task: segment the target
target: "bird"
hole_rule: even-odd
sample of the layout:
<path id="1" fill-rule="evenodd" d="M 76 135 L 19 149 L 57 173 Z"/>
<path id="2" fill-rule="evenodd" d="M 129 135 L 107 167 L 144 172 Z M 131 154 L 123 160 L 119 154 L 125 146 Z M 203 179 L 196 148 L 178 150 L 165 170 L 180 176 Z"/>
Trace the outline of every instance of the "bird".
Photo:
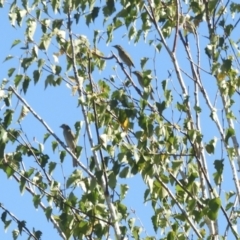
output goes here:
<path id="1" fill-rule="evenodd" d="M 63 124 L 59 127 L 63 128 L 63 134 L 67 145 L 75 155 L 76 152 L 76 146 L 75 137 L 72 131 L 71 132 L 71 128 L 66 124 Z M 78 164 L 76 159 L 73 158 L 72 160 L 73 162 L 73 167 L 77 167 Z"/>
<path id="2" fill-rule="evenodd" d="M 136 76 L 140 85 L 143 89 L 145 88 L 144 83 L 144 78 L 143 74 L 139 71 L 133 71 L 132 73 Z M 153 94 L 153 90 L 150 84 L 149 88 L 150 86 L 150 96 L 152 100 L 154 99 Z"/>
<path id="3" fill-rule="evenodd" d="M 118 51 L 119 56 L 124 63 L 130 68 L 131 66 L 135 67 L 131 58 L 127 52 L 119 45 L 114 45 L 113 47 L 117 49 Z"/>

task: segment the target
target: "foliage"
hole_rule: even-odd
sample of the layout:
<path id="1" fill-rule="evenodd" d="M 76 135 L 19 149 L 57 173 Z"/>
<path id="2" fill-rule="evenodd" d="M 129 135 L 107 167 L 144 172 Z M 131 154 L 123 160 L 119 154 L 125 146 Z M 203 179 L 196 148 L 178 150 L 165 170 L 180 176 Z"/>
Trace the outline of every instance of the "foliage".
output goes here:
<path id="1" fill-rule="evenodd" d="M 237 165 L 240 169 L 239 134 L 239 123 L 237 119 L 240 80 L 239 71 L 239 35 L 237 30 L 240 18 L 240 4 L 228 1 L 207 0 L 174 1 L 170 0 L 156 1 L 112 1 L 67 0 L 63 1 L 11 1 L 9 9 L 7 4 L 0 0 L 0 7 L 8 10 L 9 21 L 14 28 L 24 31 L 24 36 L 14 40 L 11 46 L 13 51 L 17 48 L 18 54 L 5 56 L 5 63 L 13 61 L 12 67 L 5 70 L 9 77 L 2 79 L 0 94 L 3 114 L 0 120 L 0 162 L 1 174 L 14 179 L 19 185 L 20 193 L 28 192 L 32 197 L 34 207 L 41 209 L 49 222 L 62 239 L 126 239 L 227 239 L 239 239 L 239 215 L 237 210 L 240 194 Z M 27 101 L 29 94 L 41 97 L 35 89 L 42 84 L 60 103 L 65 87 L 70 87 L 75 103 L 82 114 L 74 119 L 76 133 L 81 139 L 76 150 L 76 155 L 67 148 L 61 139 L 49 126 L 48 122 L 34 109 L 35 99 Z M 23 233 L 34 239 L 44 238 L 44 230 L 29 229 L 25 220 L 16 217 L 1 203 L 2 221 L 6 230 L 14 221 L 16 228 L 13 232 L 13 240 Z M 142 72 L 143 84 L 139 85 L 130 68 L 121 62 L 121 57 L 108 48 L 109 44 L 122 46 L 132 58 L 137 70 Z M 141 192 L 142 199 L 136 199 L 140 205 L 147 202 L 151 216 L 143 221 L 136 215 L 143 209 L 133 210 L 127 203 L 128 192 L 132 189 Z M 28 137 L 28 130 L 21 127 L 31 113 L 31 123 L 43 127 L 42 136 L 43 142 L 32 143 Z M 62 175 L 60 169 L 68 155 L 77 158 L 79 166 L 67 176 Z M 142 180 L 134 186 L 129 183 L 130 177 Z"/>

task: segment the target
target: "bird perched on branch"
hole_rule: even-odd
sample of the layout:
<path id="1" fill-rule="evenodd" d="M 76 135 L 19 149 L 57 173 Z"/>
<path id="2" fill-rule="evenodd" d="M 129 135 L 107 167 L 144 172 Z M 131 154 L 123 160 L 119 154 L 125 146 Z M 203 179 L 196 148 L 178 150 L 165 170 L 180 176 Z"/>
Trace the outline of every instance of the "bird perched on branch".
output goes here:
<path id="1" fill-rule="evenodd" d="M 71 150 L 75 155 L 76 153 L 76 146 L 75 137 L 69 126 L 65 124 L 63 124 L 59 127 L 63 128 L 63 134 L 67 145 Z M 73 167 L 77 167 L 78 163 L 77 163 L 76 159 L 73 158 L 72 160 L 73 162 Z"/>
<path id="2" fill-rule="evenodd" d="M 144 81 L 144 77 L 143 73 L 142 73 L 138 71 L 133 71 L 133 74 L 136 75 L 137 78 L 140 85 L 143 89 L 146 87 L 150 90 L 150 96 L 152 100 L 154 99 L 153 94 L 153 90 L 151 86 L 152 85 L 146 86 L 145 87 Z"/>
<path id="3" fill-rule="evenodd" d="M 135 67 L 131 58 L 127 52 L 119 45 L 114 45 L 113 47 L 117 49 L 118 51 L 119 56 L 124 63 L 130 68 L 131 66 Z"/>

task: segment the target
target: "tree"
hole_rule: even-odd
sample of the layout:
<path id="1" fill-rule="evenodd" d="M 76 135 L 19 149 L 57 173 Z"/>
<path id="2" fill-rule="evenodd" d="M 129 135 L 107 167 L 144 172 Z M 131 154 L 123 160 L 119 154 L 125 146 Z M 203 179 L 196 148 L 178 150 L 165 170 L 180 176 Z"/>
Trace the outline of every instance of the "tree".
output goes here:
<path id="1" fill-rule="evenodd" d="M 238 46 L 239 38 L 237 30 L 240 18 L 240 4 L 228 1 L 212 1 L 202 0 L 188 1 L 112 1 L 45 1 L 37 0 L 6 3 L 0 0 L 0 5 L 8 14 L 11 25 L 21 33 L 11 44 L 11 55 L 5 56 L 5 62 L 4 77 L 1 83 L 1 108 L 3 112 L 0 124 L 0 160 L 1 176 L 13 177 L 21 192 L 32 196 L 34 207 L 41 209 L 49 223 L 62 239 L 153 239 L 238 239 L 239 214 L 237 209 L 240 193 L 238 172 L 240 167 L 238 105 L 240 80 L 239 73 Z M 1 218 L 5 229 L 14 224 L 13 238 L 23 235 L 33 239 L 49 239 L 44 234 L 44 229 L 30 228 L 24 216 L 16 216 L 1 202 L 2 213 Z M 76 151 L 72 151 L 65 145 L 60 127 L 63 119 L 74 122 L 77 144 Z M 142 196 L 135 199 L 136 205 L 133 210 L 126 200 L 130 190 Z M 109 46 L 120 45 L 132 60 L 126 59 L 122 53 Z M 78 159 L 78 167 L 73 169 L 70 158 Z M 137 217 L 144 210 L 147 217 Z M 139 181 L 130 184 L 130 177 Z M 147 203 L 146 211 L 142 206 Z"/>

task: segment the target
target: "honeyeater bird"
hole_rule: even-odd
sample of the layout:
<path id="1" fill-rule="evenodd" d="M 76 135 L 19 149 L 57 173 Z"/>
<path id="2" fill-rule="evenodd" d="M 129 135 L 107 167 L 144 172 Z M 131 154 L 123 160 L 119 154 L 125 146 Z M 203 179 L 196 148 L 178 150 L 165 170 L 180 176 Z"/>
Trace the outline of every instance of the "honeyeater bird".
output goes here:
<path id="1" fill-rule="evenodd" d="M 113 47 L 117 49 L 118 51 L 119 56 L 124 63 L 130 68 L 131 66 L 135 67 L 131 58 L 127 52 L 119 45 L 114 45 Z"/>
<path id="2" fill-rule="evenodd" d="M 65 124 L 63 124 L 59 127 L 63 128 L 63 134 L 67 145 L 71 150 L 75 155 L 76 153 L 76 146 L 75 137 L 69 126 Z M 73 167 L 77 167 L 78 163 L 77 163 L 76 159 L 73 158 L 72 160 L 73 162 Z"/>
<path id="3" fill-rule="evenodd" d="M 133 71 L 133 74 L 136 75 L 137 78 L 140 85 L 143 89 L 148 86 L 144 86 L 144 77 L 142 73 L 138 71 Z M 150 84 L 148 87 L 149 90 L 150 88 L 150 96 L 152 100 L 154 99 L 153 94 L 153 90 Z"/>

